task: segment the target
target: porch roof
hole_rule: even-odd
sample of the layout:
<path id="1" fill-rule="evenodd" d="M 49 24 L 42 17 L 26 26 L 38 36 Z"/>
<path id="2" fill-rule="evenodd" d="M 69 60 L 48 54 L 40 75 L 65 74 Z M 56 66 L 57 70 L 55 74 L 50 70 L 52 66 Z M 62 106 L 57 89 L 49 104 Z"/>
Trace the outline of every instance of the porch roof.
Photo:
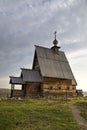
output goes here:
<path id="1" fill-rule="evenodd" d="M 10 84 L 24 84 L 25 83 L 21 77 L 18 77 L 10 76 Z"/>
<path id="2" fill-rule="evenodd" d="M 21 68 L 22 69 L 21 76 L 22 77 L 24 82 L 42 82 L 42 79 L 38 70 L 27 69 Z"/>

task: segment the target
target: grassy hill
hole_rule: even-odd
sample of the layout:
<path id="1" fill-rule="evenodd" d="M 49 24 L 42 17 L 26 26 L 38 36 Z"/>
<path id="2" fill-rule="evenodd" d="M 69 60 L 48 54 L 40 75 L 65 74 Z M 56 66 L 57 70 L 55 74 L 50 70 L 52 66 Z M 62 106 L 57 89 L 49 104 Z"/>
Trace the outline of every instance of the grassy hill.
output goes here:
<path id="1" fill-rule="evenodd" d="M 10 99 L 6 100 L 1 100 L 0 103 L 0 130 L 79 130 L 79 127 L 75 120 L 74 120 L 71 112 L 67 104 L 65 103 L 60 103 L 57 101 L 53 101 L 37 100 L 30 99 L 22 100 L 17 100 Z"/>

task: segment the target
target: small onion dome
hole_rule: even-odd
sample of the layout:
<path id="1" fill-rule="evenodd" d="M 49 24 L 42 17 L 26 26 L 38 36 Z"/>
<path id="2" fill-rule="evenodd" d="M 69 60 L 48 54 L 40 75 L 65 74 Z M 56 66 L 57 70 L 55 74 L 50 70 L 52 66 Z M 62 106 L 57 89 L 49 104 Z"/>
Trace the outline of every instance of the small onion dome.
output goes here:
<path id="1" fill-rule="evenodd" d="M 58 42 L 56 39 L 53 41 L 54 46 L 57 46 Z"/>

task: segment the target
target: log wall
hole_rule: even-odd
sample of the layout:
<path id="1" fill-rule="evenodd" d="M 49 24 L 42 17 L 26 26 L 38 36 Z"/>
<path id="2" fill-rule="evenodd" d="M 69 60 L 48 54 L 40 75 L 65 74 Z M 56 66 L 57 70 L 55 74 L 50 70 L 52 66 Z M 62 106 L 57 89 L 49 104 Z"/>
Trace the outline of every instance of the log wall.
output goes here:
<path id="1" fill-rule="evenodd" d="M 58 80 L 55 82 L 51 80 L 50 82 L 45 81 L 43 84 L 43 92 L 44 96 L 52 95 L 55 96 L 59 96 L 66 95 L 66 92 L 68 96 L 75 96 L 76 94 L 76 86 L 72 86 L 71 80 Z"/>
<path id="2" fill-rule="evenodd" d="M 15 90 L 17 89 L 11 91 L 14 91 L 12 93 L 12 97 L 23 97 L 24 96 L 24 92 L 21 90 Z"/>
<path id="3" fill-rule="evenodd" d="M 26 84 L 26 93 L 25 91 L 26 95 L 25 93 L 26 97 L 31 97 L 40 96 L 42 91 L 40 83 L 29 83 L 31 84 Z"/>

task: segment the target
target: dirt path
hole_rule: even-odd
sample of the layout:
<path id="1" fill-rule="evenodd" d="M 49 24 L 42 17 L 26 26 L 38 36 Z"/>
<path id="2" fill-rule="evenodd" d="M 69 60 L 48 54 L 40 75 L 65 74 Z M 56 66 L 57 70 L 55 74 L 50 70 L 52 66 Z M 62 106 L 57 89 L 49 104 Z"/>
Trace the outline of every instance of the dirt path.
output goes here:
<path id="1" fill-rule="evenodd" d="M 75 119 L 80 126 L 81 130 L 87 130 L 87 123 L 84 118 L 80 115 L 80 112 L 75 105 L 71 104 L 69 104 L 69 107 L 72 111 L 72 113 Z"/>

